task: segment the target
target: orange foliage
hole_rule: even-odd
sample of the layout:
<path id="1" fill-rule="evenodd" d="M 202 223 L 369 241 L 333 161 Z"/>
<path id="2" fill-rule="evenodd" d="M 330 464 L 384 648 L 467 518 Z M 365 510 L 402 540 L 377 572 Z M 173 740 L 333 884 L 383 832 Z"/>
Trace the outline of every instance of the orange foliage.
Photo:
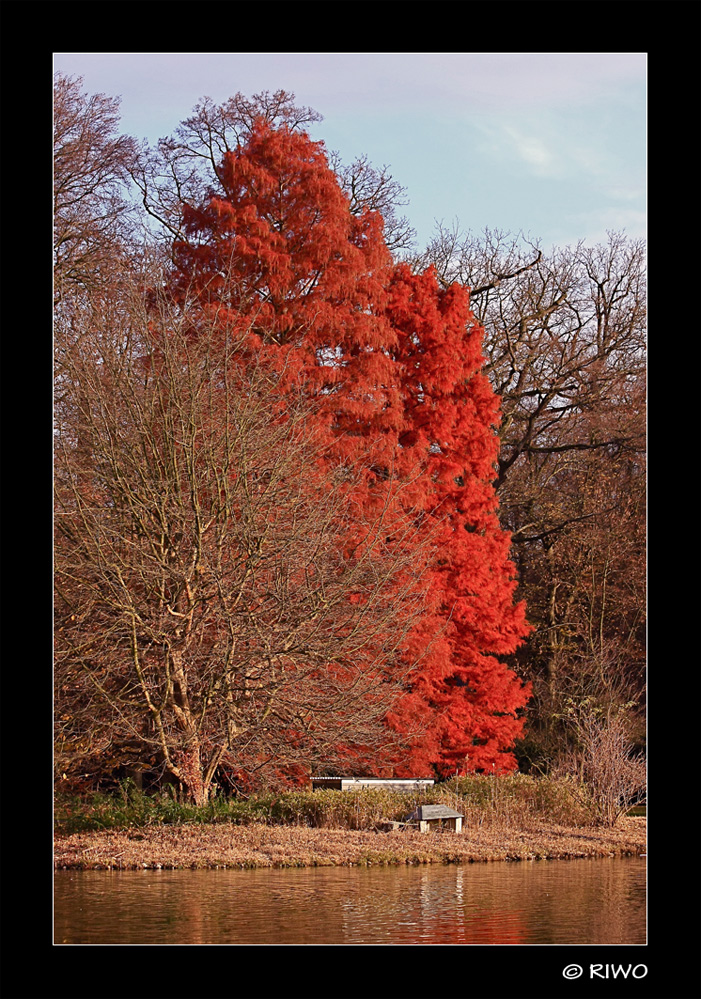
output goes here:
<path id="1" fill-rule="evenodd" d="M 432 269 L 414 275 L 406 265 L 393 265 L 382 234 L 382 219 L 376 211 L 354 215 L 327 161 L 323 145 L 288 127 L 273 128 L 259 121 L 245 143 L 226 155 L 218 171 L 219 186 L 202 205 L 183 208 L 188 240 L 175 243 L 174 294 L 198 302 L 210 320 L 253 329 L 250 348 L 272 358 L 284 375 L 284 389 L 313 396 L 319 404 L 319 420 L 327 441 L 328 466 L 365 464 L 363 477 L 353 476 L 356 506 L 366 514 L 383 510 L 388 543 L 395 533 L 399 544 L 433 545 L 426 610 L 406 641 L 405 660 L 416 663 L 406 692 L 386 721 L 389 727 L 411 739 L 411 751 L 400 759 L 375 761 L 375 766 L 392 763 L 398 776 L 469 769 L 510 770 L 516 766 L 510 749 L 524 726 L 520 714 L 530 694 L 527 686 L 498 658 L 511 654 L 529 631 L 523 604 L 514 604 L 515 570 L 509 558 L 510 537 L 500 528 L 493 482 L 498 451 L 499 403 L 482 371 L 482 331 L 470 311 L 468 290 L 456 284 L 442 290 Z M 339 757 L 363 756 L 361 745 L 339 747 Z M 349 551 L 360 542 L 353 524 L 348 525 Z M 407 519 L 419 530 L 407 540 Z"/>

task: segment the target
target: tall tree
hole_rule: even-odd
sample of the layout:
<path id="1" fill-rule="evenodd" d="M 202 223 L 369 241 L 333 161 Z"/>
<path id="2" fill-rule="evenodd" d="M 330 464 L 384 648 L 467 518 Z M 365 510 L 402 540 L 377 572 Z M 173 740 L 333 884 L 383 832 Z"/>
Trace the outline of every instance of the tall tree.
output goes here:
<path id="1" fill-rule="evenodd" d="M 56 682 L 57 760 L 64 770 L 112 767 L 133 760 L 171 775 L 198 804 L 206 801 L 218 772 L 249 782 L 258 773 L 309 774 L 312 759 L 352 753 L 358 765 L 369 764 L 392 739 L 382 721 L 398 696 L 411 660 L 405 656 L 407 634 L 423 603 L 421 557 L 410 518 L 392 515 L 390 542 L 387 509 L 368 516 L 356 504 L 352 480 L 363 472 L 360 462 L 339 477 L 326 460 L 324 434 L 320 434 L 308 401 L 280 404 L 280 374 L 245 351 L 245 339 L 198 321 L 196 338 L 187 314 L 147 312 L 137 296 L 110 314 L 101 309 L 89 326 L 83 316 L 81 336 L 62 337 L 61 391 L 56 420 Z"/>
<path id="2" fill-rule="evenodd" d="M 497 453 L 498 403 L 481 372 L 480 330 L 472 320 L 466 295 L 457 286 L 441 291 L 432 272 L 414 280 L 406 267 L 395 269 L 383 238 L 382 219 L 375 210 L 355 214 L 327 160 L 323 146 L 300 131 L 254 122 L 246 142 L 225 154 L 210 192 L 200 205 L 184 204 L 174 254 L 173 294 L 181 301 L 196 300 L 205 314 L 226 325 L 246 314 L 258 336 L 258 349 L 270 357 L 276 354 L 298 390 L 312 394 L 321 404 L 334 461 L 350 460 L 358 446 L 371 447 L 374 458 L 363 488 L 355 491 L 360 510 L 392 502 L 395 512 L 410 510 L 426 534 L 439 535 L 440 552 L 433 568 L 434 612 L 414 632 L 414 651 L 422 647 L 422 665 L 413 678 L 403 707 L 389 721 L 404 732 L 418 726 L 412 766 L 452 768 L 457 760 L 474 768 L 515 766 L 509 747 L 523 725 L 519 715 L 528 691 L 496 657 L 513 651 L 527 632 L 522 606 L 513 608 L 513 567 L 508 558 L 509 539 L 499 527 L 492 481 Z M 400 498 L 387 497 L 396 473 L 406 485 Z"/>
<path id="3" fill-rule="evenodd" d="M 498 487 L 501 523 L 511 532 L 521 586 L 536 631 L 518 657 L 525 675 L 533 681 L 534 697 L 530 710 L 530 734 L 524 757 L 541 763 L 556 758 L 568 736 L 563 721 L 568 699 L 594 696 L 606 704 L 613 695 L 625 703 L 641 702 L 644 693 L 645 549 L 645 385 L 646 303 L 644 243 L 613 231 L 600 246 L 581 244 L 545 253 L 538 243 L 493 230 L 478 235 L 441 228 L 422 258 L 412 263 L 418 269 L 434 262 L 442 287 L 457 280 L 471 288 L 471 303 L 485 330 L 485 370 L 502 403 Z"/>
<path id="4" fill-rule="evenodd" d="M 57 72 L 54 82 L 53 128 L 54 270 L 55 301 L 59 302 L 71 291 L 94 286 L 104 279 L 105 268 L 113 267 L 117 249 L 129 244 L 133 220 L 134 207 L 129 198 L 130 171 L 136 162 L 137 148 L 133 139 L 118 133 L 120 100 L 101 94 L 89 95 L 84 92 L 82 78 L 72 78 Z"/>

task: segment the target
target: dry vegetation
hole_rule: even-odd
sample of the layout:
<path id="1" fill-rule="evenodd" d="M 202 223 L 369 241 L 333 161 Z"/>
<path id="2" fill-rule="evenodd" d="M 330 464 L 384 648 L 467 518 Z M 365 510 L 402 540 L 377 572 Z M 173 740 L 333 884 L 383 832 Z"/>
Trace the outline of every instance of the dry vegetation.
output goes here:
<path id="1" fill-rule="evenodd" d="M 516 774 L 497 778 L 485 776 L 460 777 L 412 795 L 384 788 L 349 792 L 326 790 L 271 793 L 244 800 L 220 799 L 204 809 L 179 804 L 165 795 L 147 796 L 126 784 L 119 795 L 95 795 L 81 802 L 73 798 L 57 799 L 55 866 L 60 869 L 213 868 L 290 867 L 454 863 L 641 855 L 646 852 L 646 818 L 620 815 L 614 827 L 595 822 L 595 813 L 583 806 L 580 795 L 574 795 L 572 779 L 537 778 Z M 419 803 L 447 804 L 465 816 L 461 834 L 447 830 L 422 833 L 410 826 L 383 832 L 394 821 L 403 821 Z"/>
<path id="2" fill-rule="evenodd" d="M 151 868 L 176 869 L 335 866 L 401 864 L 458 863 L 505 860 L 527 860 L 639 855 L 645 852 L 646 819 L 627 816 L 615 829 L 575 828 L 543 824 L 521 829 L 496 826 L 469 828 L 460 834 L 449 832 L 423 834 L 413 831 L 381 832 L 268 825 L 260 823 L 242 826 L 229 824 L 166 826 L 79 833 L 56 838 L 55 866 L 60 869 L 122 869 Z"/>

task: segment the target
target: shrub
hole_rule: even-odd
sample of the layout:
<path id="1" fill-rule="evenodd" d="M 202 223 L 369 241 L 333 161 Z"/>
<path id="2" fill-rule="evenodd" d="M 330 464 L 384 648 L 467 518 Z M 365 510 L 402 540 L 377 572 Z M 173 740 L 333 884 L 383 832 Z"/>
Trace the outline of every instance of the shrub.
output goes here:
<path id="1" fill-rule="evenodd" d="M 634 752 L 630 731 L 630 719 L 622 712 L 616 713 L 611 710 L 604 714 L 586 705 L 571 721 L 577 742 L 571 756 L 563 764 L 563 772 L 569 777 L 573 793 L 587 810 L 593 823 L 612 828 L 621 816 L 627 814 L 629 809 L 646 794 L 646 764 L 643 754 Z"/>
<path id="2" fill-rule="evenodd" d="M 104 829 L 139 827 L 158 824 L 207 823 L 231 820 L 232 804 L 222 799 L 213 798 L 207 805 L 197 806 L 179 801 L 168 790 L 162 791 L 155 795 L 148 795 L 136 787 L 130 778 L 121 782 L 116 793 L 110 794 L 95 792 L 87 796 L 65 795 L 57 791 L 54 808 L 54 824 L 57 832 L 68 833 Z"/>

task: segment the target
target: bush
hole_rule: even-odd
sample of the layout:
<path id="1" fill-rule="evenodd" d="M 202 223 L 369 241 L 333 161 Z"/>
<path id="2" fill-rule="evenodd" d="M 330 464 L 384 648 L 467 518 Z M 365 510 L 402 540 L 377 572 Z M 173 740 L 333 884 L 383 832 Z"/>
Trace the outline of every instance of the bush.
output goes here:
<path id="1" fill-rule="evenodd" d="M 54 824 L 57 832 L 68 833 L 104 829 L 139 827 L 154 825 L 230 821 L 230 805 L 223 799 L 213 798 L 206 806 L 197 806 L 178 801 L 167 789 L 154 795 L 148 795 L 135 786 L 131 778 L 120 782 L 117 793 L 109 794 L 97 792 L 82 797 L 74 794 L 64 795 L 59 789 L 56 794 L 54 806 Z"/>

